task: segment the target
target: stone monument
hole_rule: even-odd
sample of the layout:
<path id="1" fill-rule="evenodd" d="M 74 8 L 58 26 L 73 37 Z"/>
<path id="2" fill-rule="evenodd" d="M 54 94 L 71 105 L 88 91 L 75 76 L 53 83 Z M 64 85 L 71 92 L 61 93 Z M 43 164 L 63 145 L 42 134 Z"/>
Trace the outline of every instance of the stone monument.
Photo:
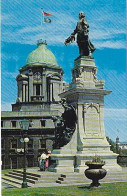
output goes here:
<path id="1" fill-rule="evenodd" d="M 104 124 L 104 96 L 109 94 L 112 92 L 109 90 L 105 90 L 103 80 L 98 80 L 96 75 L 97 71 L 97 68 L 94 62 L 94 58 L 91 57 L 91 54 L 95 49 L 93 45 L 90 41 L 88 35 L 88 25 L 83 12 L 79 12 L 79 21 L 77 24 L 76 28 L 69 38 L 65 39 L 65 45 L 74 40 L 74 36 L 77 32 L 77 43 L 79 48 L 79 52 L 80 56 L 74 61 L 74 67 L 72 70 L 72 81 L 68 90 L 60 94 L 60 98 L 66 98 L 68 104 L 70 104 L 75 108 L 77 117 L 77 122 L 76 129 L 74 133 L 70 142 L 62 148 L 54 150 L 52 153 L 52 159 L 55 160 L 55 166 L 50 168 L 50 171 L 61 172 L 76 172 L 83 173 L 87 166 L 85 166 L 85 162 L 89 160 L 96 155 L 100 156 L 106 163 L 105 168 L 108 170 L 121 170 L 121 167 L 117 163 L 117 155 L 110 150 L 110 146 L 106 138 Z"/>

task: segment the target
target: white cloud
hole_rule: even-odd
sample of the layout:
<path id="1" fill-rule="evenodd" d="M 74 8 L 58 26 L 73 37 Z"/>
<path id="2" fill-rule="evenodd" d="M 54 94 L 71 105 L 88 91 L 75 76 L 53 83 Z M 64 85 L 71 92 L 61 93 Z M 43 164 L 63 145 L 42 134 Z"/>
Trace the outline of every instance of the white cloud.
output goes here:
<path id="1" fill-rule="evenodd" d="M 24 27 L 18 30 L 13 34 L 12 35 L 11 30 L 8 29 L 5 33 L 4 31 L 4 36 L 6 39 L 5 41 L 3 37 L 3 41 L 10 42 L 14 42 L 24 44 L 29 44 L 33 45 L 38 39 L 42 38 L 52 45 L 59 44 L 64 44 L 65 39 L 72 33 L 75 27 L 72 27 L 68 17 L 68 19 L 66 22 L 66 27 L 68 23 L 68 25 L 67 29 L 65 28 L 64 21 L 61 23 L 57 24 L 57 22 L 54 23 L 56 24 L 43 24 L 42 28 L 40 25 L 33 27 Z M 114 40 L 115 36 L 116 36 L 124 31 L 121 30 L 119 33 L 117 30 L 112 33 L 113 32 L 103 31 L 99 30 L 94 30 L 90 32 L 90 38 L 96 47 L 97 49 L 105 47 L 108 48 L 126 48 L 126 46 L 125 41 L 118 39 Z M 55 26 L 56 28 L 53 27 Z"/>
<path id="2" fill-rule="evenodd" d="M 35 33 L 39 31 L 41 31 L 41 27 L 39 26 L 34 26 L 36 27 L 31 26 L 27 27 L 24 27 L 16 32 L 19 34 L 20 36 L 20 34 L 31 33 Z"/>
<path id="3" fill-rule="evenodd" d="M 126 122 L 127 124 L 127 109 L 118 109 L 114 108 L 116 109 L 112 108 L 105 108 L 105 118 L 113 118 L 115 120 L 121 120 Z"/>
<path id="4" fill-rule="evenodd" d="M 114 29 L 104 29 L 106 30 L 102 29 L 96 29 L 92 28 L 92 32 L 90 32 L 90 37 L 95 40 L 102 40 L 100 39 L 104 40 L 112 38 L 114 38 L 118 35 L 122 34 L 126 35 L 126 34 L 125 30 L 120 29 L 122 30 Z"/>
<path id="5" fill-rule="evenodd" d="M 104 41 L 106 40 L 100 41 L 101 40 L 97 41 L 94 41 L 94 44 L 97 49 L 105 48 L 109 48 L 120 49 L 126 48 L 126 43 L 124 41 L 118 40 L 114 41 L 116 40 Z"/>
<path id="6" fill-rule="evenodd" d="M 61 16 L 59 19 L 59 13 L 55 13 L 55 18 L 52 19 L 52 23 L 50 24 L 43 23 L 42 26 L 37 24 L 34 26 L 33 22 L 29 25 L 20 27 L 20 30 L 19 28 L 15 29 L 13 33 L 12 32 L 12 28 L 6 28 L 6 24 L 4 27 L 3 25 L 3 31 L 4 35 L 2 40 L 8 42 L 13 42 L 25 44 L 35 44 L 35 41 L 38 39 L 42 38 L 46 40 L 51 44 L 62 43 L 64 43 L 65 38 L 71 34 L 74 28 L 73 29 L 72 24 L 76 24 L 76 20 L 71 16 L 66 17 L 66 14 L 62 13 L 61 12 Z M 67 28 L 64 27 L 66 26 Z M 66 20 L 64 19 L 66 18 Z"/>
<path id="7" fill-rule="evenodd" d="M 66 8 L 70 5 L 66 1 L 64 6 L 63 1 L 56 3 L 56 7 L 51 11 L 53 15 L 51 24 L 43 24 L 41 28 L 41 16 L 38 8 L 34 7 L 31 10 L 30 6 L 34 3 L 32 1 L 26 4 L 23 0 L 20 8 L 24 7 L 22 12 L 15 10 L 15 12 L 3 13 L 2 16 L 2 20 L 4 25 L 3 28 L 2 33 L 5 33 L 1 40 L 8 42 L 13 42 L 25 44 L 35 44 L 36 40 L 41 38 L 45 40 L 50 44 L 63 44 L 65 39 L 72 33 L 76 25 L 77 21 L 77 17 L 75 12 L 77 6 L 77 13 L 83 2 L 81 0 L 80 4 L 76 1 L 73 8 L 71 7 L 69 13 Z M 102 47 L 111 48 L 125 48 L 125 42 L 118 36 L 121 34 L 126 35 L 125 29 L 124 20 L 124 15 L 121 13 L 116 13 L 109 9 L 108 5 L 106 4 L 107 7 L 98 9 L 94 9 L 88 13 L 88 22 L 90 25 L 90 38 L 96 47 L 97 48 L 104 48 Z M 85 1 L 85 6 L 87 6 L 87 3 L 92 5 L 95 2 L 91 1 L 89 3 Z M 52 10 L 52 3 L 50 2 L 50 7 Z M 19 2 L 17 6 L 20 6 Z M 47 4 L 46 2 L 43 4 Z M 59 6 L 59 11 L 58 9 Z M 121 22 L 122 19 L 122 24 Z"/>

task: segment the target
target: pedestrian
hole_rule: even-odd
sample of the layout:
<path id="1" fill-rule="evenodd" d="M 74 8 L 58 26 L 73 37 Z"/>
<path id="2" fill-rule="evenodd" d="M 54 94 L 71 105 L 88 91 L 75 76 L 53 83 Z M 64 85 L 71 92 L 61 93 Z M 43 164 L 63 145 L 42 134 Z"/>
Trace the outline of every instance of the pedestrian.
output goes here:
<path id="1" fill-rule="evenodd" d="M 38 160 L 39 162 L 39 166 L 41 171 L 45 171 L 46 167 L 46 156 L 45 152 L 42 152 L 42 153 Z"/>
<path id="2" fill-rule="evenodd" d="M 46 169 L 48 169 L 50 163 L 49 162 L 50 157 L 51 153 L 51 151 L 47 150 L 46 157 Z"/>

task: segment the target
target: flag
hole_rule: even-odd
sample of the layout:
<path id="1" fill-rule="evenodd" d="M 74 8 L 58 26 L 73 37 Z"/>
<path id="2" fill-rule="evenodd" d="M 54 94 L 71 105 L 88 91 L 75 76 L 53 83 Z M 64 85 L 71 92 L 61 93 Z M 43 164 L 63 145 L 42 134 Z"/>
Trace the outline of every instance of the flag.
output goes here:
<path id="1" fill-rule="evenodd" d="M 47 18 L 44 17 L 44 22 L 47 23 L 51 23 L 51 19 Z"/>
<path id="2" fill-rule="evenodd" d="M 43 15 L 46 16 L 52 16 L 52 14 L 48 13 L 43 11 Z"/>
<path id="3" fill-rule="evenodd" d="M 48 17 L 53 15 L 49 13 L 43 11 L 42 13 L 43 15 L 43 23 L 51 23 L 51 19 Z"/>

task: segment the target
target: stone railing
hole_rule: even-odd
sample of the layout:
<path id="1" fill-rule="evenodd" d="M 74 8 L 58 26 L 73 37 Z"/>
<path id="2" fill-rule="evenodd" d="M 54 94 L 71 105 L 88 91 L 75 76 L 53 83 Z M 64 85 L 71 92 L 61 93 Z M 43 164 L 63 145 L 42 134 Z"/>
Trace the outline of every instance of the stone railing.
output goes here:
<path id="1" fill-rule="evenodd" d="M 43 100 L 44 96 L 36 95 L 35 96 L 31 96 L 31 101 L 35 102 L 39 102 Z"/>

